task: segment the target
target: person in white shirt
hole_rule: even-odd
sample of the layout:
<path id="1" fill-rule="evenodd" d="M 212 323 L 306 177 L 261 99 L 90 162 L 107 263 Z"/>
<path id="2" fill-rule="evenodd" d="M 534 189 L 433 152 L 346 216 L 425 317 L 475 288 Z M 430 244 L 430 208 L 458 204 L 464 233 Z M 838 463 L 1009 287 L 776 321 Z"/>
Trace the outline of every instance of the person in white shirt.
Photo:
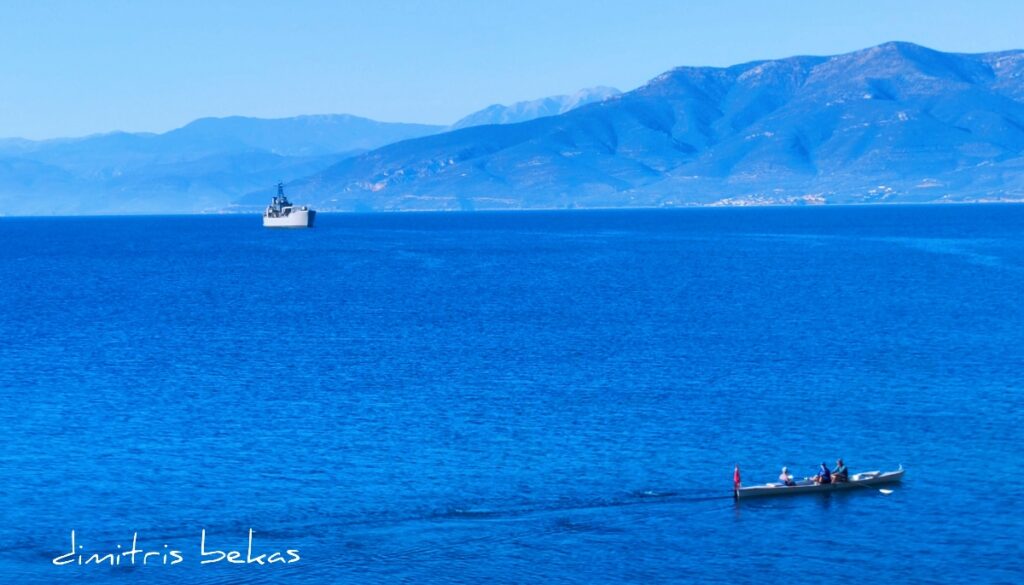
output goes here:
<path id="1" fill-rule="evenodd" d="M 783 485 L 790 486 L 795 485 L 792 475 L 788 473 L 788 468 L 784 466 L 779 476 L 779 480 Z"/>

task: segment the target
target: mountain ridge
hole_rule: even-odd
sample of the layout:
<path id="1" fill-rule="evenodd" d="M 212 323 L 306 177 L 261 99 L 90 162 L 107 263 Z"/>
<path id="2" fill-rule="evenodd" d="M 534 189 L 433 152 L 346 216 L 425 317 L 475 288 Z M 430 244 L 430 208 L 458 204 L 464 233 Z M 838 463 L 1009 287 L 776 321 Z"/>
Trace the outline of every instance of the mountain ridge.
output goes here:
<path id="1" fill-rule="evenodd" d="M 550 96 L 533 100 L 519 101 L 510 105 L 494 104 L 464 117 L 457 121 L 451 126 L 452 130 L 481 125 L 518 123 L 542 117 L 562 114 L 582 106 L 613 98 L 623 93 L 614 88 L 605 86 L 596 86 L 589 88 L 585 88 L 571 94 Z"/>
<path id="2" fill-rule="evenodd" d="M 393 144 L 349 159 L 289 186 L 295 194 L 325 209 L 491 209 L 705 205 L 1016 200 L 1024 199 L 1024 102 L 1024 50 L 974 54 L 945 53 L 910 43 L 892 42 L 845 54 L 756 61 L 729 67 L 676 67 L 635 90 L 558 115 L 513 125 L 469 128 Z"/>

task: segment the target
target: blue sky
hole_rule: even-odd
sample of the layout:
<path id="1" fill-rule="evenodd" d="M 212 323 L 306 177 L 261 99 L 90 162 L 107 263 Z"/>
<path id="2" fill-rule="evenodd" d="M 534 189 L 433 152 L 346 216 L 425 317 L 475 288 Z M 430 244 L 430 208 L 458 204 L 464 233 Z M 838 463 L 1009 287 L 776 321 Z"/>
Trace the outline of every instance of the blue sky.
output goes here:
<path id="1" fill-rule="evenodd" d="M 509 103 L 603 84 L 629 90 L 664 71 L 679 65 L 720 65 L 800 54 L 834 54 L 894 40 L 906 40 L 948 51 L 978 52 L 1022 47 L 1023 2 L 877 1 L 840 2 L 672 1 L 533 0 L 519 1 L 228 2 L 215 0 L 40 2 L 0 2 L 4 21 L 0 41 L 0 136 L 43 138 L 109 131 L 166 131 L 199 117 L 234 115 L 273 117 L 321 113 L 348 113 L 389 121 L 446 123 L 493 103 Z"/>

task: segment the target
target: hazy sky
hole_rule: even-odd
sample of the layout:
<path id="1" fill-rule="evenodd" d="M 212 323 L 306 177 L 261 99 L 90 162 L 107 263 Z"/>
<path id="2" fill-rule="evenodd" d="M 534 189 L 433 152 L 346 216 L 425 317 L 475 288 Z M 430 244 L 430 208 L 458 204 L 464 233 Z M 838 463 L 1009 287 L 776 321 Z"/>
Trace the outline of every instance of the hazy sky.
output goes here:
<path id="1" fill-rule="evenodd" d="M 228 2 L 215 0 L 18 2 L 0 1 L 0 135 L 39 138 L 81 135 L 112 130 L 165 131 L 200 117 L 234 115 L 277 117 L 318 113 L 349 113 L 387 121 L 446 123 L 492 103 L 510 103 L 602 84 L 629 90 L 678 65 L 720 65 L 800 54 L 834 54 L 894 40 L 908 40 L 946 51 L 979 52 L 1024 46 L 1024 2 L 1018 1 L 718 1 L 603 1 L 599 0 L 333 1 Z"/>

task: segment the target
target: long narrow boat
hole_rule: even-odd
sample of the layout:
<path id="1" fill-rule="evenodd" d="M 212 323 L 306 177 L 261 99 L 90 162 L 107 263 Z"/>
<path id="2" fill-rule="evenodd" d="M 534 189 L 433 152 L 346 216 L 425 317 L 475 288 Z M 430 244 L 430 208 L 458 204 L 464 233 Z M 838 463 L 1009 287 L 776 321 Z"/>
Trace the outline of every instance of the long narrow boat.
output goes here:
<path id="1" fill-rule="evenodd" d="M 847 482 L 824 484 L 817 484 L 809 479 L 804 479 L 791 486 L 780 483 L 771 483 L 740 488 L 734 491 L 735 499 L 742 499 L 756 497 L 791 495 L 818 493 L 861 488 L 900 482 L 905 472 L 901 464 L 897 470 L 886 472 L 876 471 L 864 472 L 852 475 Z"/>

